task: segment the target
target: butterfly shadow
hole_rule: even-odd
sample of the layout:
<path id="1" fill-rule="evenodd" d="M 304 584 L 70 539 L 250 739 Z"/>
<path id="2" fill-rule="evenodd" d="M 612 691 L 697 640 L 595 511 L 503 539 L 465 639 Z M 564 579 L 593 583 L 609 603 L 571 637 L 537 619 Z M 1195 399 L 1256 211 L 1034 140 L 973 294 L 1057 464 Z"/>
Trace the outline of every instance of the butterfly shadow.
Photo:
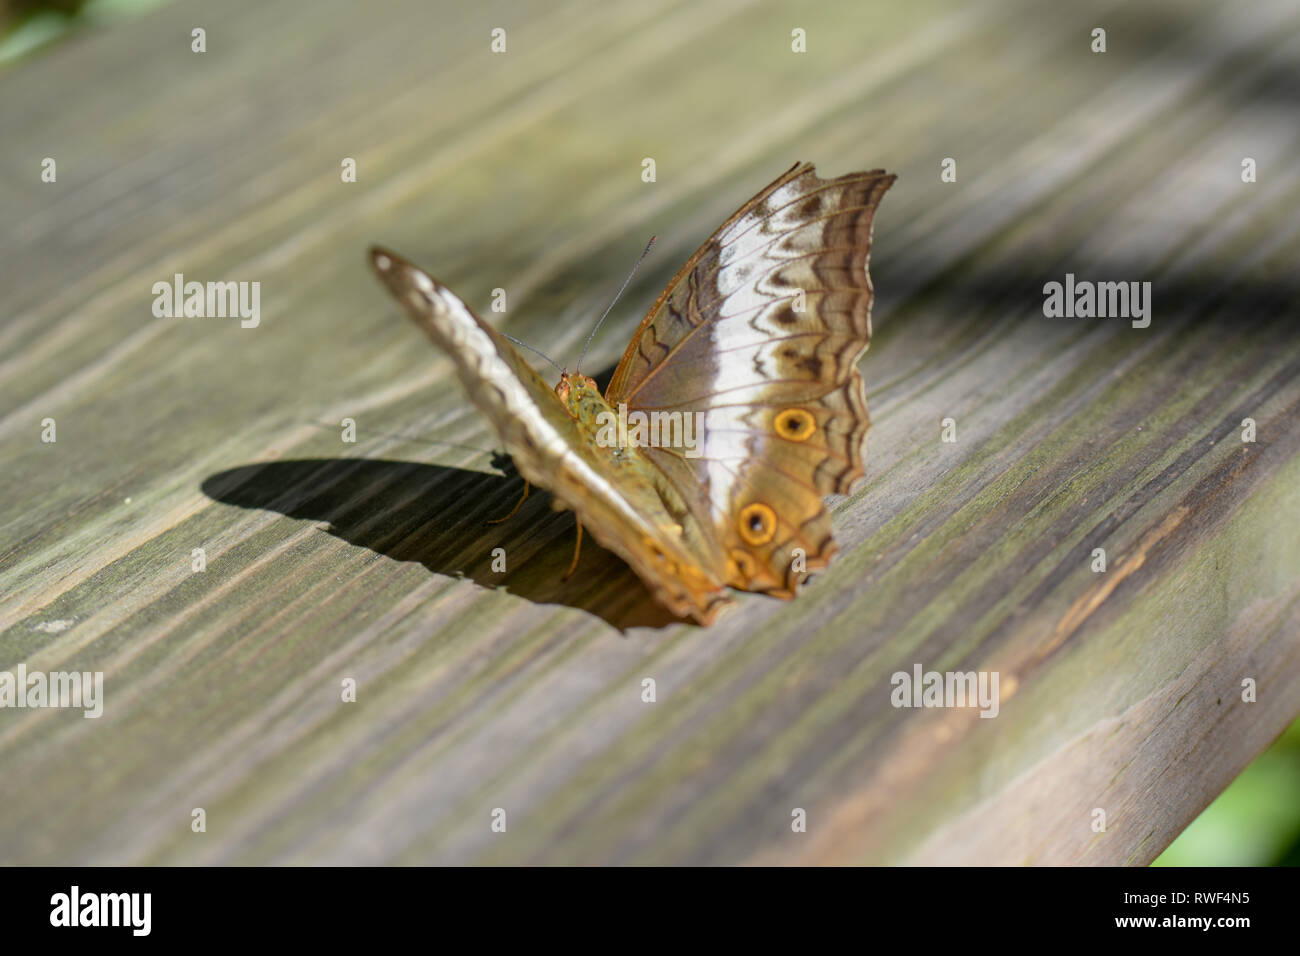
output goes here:
<path id="1" fill-rule="evenodd" d="M 243 466 L 211 475 L 202 482 L 202 490 L 210 499 L 243 508 L 277 512 L 291 518 L 325 523 L 329 534 L 396 561 L 418 563 L 434 574 L 468 578 L 485 588 L 505 590 L 538 604 L 566 605 L 597 616 L 622 632 L 634 627 L 661 627 L 681 622 L 658 604 L 627 565 L 584 533 L 578 570 L 567 580 L 563 579 L 571 561 L 576 533 L 573 514 L 553 512 L 547 494 L 535 490 L 515 515 L 502 523 L 488 523 L 508 513 L 523 491 L 523 483 L 507 456 L 497 455 L 492 465 L 508 473 L 502 476 L 452 467 L 396 460 L 353 458 L 287 460 Z"/>

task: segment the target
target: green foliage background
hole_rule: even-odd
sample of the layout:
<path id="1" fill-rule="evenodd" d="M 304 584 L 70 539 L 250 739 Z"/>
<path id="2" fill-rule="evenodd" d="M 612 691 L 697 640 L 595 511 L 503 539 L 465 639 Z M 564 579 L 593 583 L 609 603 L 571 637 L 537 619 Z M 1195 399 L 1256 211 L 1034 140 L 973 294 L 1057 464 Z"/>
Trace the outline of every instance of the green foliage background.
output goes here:
<path id="1" fill-rule="evenodd" d="M 1215 801 L 1199 815 L 1152 864 L 1159 866 L 1214 865 L 1235 866 L 1300 865 L 1300 723 L 1299 719 L 1264 753 L 1251 763 Z"/>

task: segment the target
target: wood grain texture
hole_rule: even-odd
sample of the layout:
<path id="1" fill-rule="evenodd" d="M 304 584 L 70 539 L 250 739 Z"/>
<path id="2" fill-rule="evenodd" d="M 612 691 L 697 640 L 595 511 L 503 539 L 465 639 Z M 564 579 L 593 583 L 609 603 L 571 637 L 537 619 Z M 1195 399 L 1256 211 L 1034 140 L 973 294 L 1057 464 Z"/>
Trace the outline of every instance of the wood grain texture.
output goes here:
<path id="1" fill-rule="evenodd" d="M 1300 712 L 1300 281 L 1300 167 L 1294 118 L 1300 86 L 1300 13 L 1293 4 L 956 2 L 792 4 L 753 0 L 447 4 L 237 3 L 178 3 L 73 39 L 0 75 L 0 317 L 0 669 L 103 671 L 105 713 L 0 709 L 0 863 L 1146 863 Z M 409 255 L 486 315 L 493 288 L 509 300 L 498 327 L 568 362 L 651 232 L 660 246 L 596 340 L 591 368 L 612 364 L 662 283 L 733 208 L 797 159 L 827 176 L 880 166 L 900 175 L 876 219 L 874 340 L 861 368 L 872 418 L 864 484 L 832 505 L 840 559 L 790 604 L 751 594 L 710 630 L 666 620 L 629 569 L 593 548 L 565 584 L 574 525 L 535 495 L 509 524 L 487 527 L 521 491 L 441 354 L 426 346 L 367 272 L 365 248 L 378 241 Z M 1153 323 L 1043 317 L 1042 284 L 1065 275 L 1153 283 Z M 262 323 L 153 317 L 151 286 L 179 271 L 188 279 L 260 281 Z M 1001 711 L 894 709 L 890 675 L 913 667 L 999 672 Z M 359 182 L 340 183 L 341 158 L 357 158 Z M 194 25 L 207 28 L 208 53 L 189 52 Z M 1108 53 L 1088 51 L 1096 25 L 1108 29 Z M 488 51 L 495 26 L 507 28 L 508 53 Z M 40 182 L 43 157 L 57 158 L 58 182 Z M 958 182 L 939 181 L 942 158 L 957 159 Z M 790 52 L 792 28 L 807 30 L 808 53 Z M 207 810 L 207 833 L 190 832 L 192 808 Z M 1241 183 L 1244 156 L 1258 161 L 1258 182 Z M 340 441 L 342 418 L 357 420 L 356 444 Z M 657 160 L 657 182 L 640 181 L 642 158 Z M 794 807 L 807 809 L 808 832 L 791 832 Z M 1242 679 L 1258 681 L 1258 702 L 1242 703 Z M 339 701 L 344 678 L 357 680 L 357 702 Z M 507 810 L 507 833 L 490 830 L 493 808 Z M 1095 547 L 1109 554 L 1105 574 L 1089 570 Z M 40 441 L 45 417 L 57 420 L 57 443 Z M 942 419 L 957 422 L 957 442 L 940 442 Z"/>

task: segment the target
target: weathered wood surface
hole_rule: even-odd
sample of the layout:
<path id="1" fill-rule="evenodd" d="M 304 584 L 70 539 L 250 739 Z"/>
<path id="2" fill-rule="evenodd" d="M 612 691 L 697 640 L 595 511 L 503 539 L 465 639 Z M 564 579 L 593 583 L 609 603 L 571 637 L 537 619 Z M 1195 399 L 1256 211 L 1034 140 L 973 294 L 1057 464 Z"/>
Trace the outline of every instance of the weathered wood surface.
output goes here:
<path id="1" fill-rule="evenodd" d="M 572 2 L 567 4 L 269 3 L 176 4 L 70 41 L 1 75 L 0 464 L 3 474 L 0 669 L 104 671 L 104 717 L 61 710 L 0 710 L 0 861 L 7 863 L 850 862 L 1144 863 L 1300 711 L 1300 347 L 1298 340 L 1300 12 L 1293 3 L 955 3 Z M 661 245 L 595 343 L 598 361 L 611 364 L 660 283 L 732 208 L 799 158 L 828 175 L 879 165 L 901 174 L 876 221 L 877 337 L 862 365 L 874 421 L 866 482 L 833 510 L 843 557 L 793 604 L 751 595 L 711 630 L 666 621 L 628 570 L 593 547 L 566 585 L 573 524 L 536 496 L 508 525 L 485 527 L 520 491 L 449 372 L 366 271 L 364 248 L 379 240 L 420 262 L 481 309 L 504 287 L 510 333 L 568 361 L 651 231 Z M 1154 282 L 1153 324 L 1043 317 L 1042 283 L 1064 276 Z M 190 279 L 261 281 L 262 324 L 153 317 L 151 285 L 178 271 Z M 889 675 L 913 667 L 999 672 L 1001 712 L 894 709 Z M 357 158 L 359 182 L 340 183 L 340 159 Z M 507 28 L 508 53 L 488 52 L 494 26 Z M 192 27 L 207 29 L 208 52 L 189 52 Z M 1089 52 L 1095 26 L 1108 29 L 1108 53 Z M 939 182 L 942 158 L 958 160 L 958 182 Z M 1258 183 L 1241 183 L 1242 157 L 1258 161 Z M 44 156 L 57 158 L 57 183 L 39 181 Z M 808 53 L 791 53 L 792 28 L 807 30 Z M 192 808 L 207 810 L 207 833 L 191 833 Z M 1258 680 L 1258 702 L 1241 702 L 1242 679 Z M 341 443 L 342 418 L 358 422 L 357 443 Z M 492 573 L 494 547 L 507 549 L 508 573 Z M 40 441 L 43 418 L 57 420 L 57 443 Z M 794 807 L 808 811 L 808 832 L 791 832 Z M 1105 574 L 1089 570 L 1095 547 L 1110 555 Z M 645 156 L 657 160 L 657 183 L 640 181 Z M 940 420 L 951 417 L 959 440 L 940 442 Z M 1245 417 L 1258 422 L 1258 442 L 1240 440 Z M 657 703 L 641 701 L 643 678 L 657 681 Z"/>

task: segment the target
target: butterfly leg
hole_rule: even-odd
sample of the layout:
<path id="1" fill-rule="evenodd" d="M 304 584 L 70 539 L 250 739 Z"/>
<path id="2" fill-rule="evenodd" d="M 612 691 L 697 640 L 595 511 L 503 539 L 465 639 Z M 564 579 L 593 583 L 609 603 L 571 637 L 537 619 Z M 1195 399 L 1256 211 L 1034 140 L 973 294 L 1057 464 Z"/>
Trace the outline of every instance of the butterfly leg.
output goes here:
<path id="1" fill-rule="evenodd" d="M 524 490 L 521 497 L 511 511 L 506 515 L 500 518 L 487 521 L 486 524 L 498 524 L 507 521 L 515 515 L 520 509 L 528 497 L 530 492 L 530 482 L 525 480 Z"/>
<path id="2" fill-rule="evenodd" d="M 577 534 L 573 558 L 570 567 L 562 579 L 567 581 L 576 571 L 578 564 L 583 530 L 581 521 L 577 521 Z"/>

